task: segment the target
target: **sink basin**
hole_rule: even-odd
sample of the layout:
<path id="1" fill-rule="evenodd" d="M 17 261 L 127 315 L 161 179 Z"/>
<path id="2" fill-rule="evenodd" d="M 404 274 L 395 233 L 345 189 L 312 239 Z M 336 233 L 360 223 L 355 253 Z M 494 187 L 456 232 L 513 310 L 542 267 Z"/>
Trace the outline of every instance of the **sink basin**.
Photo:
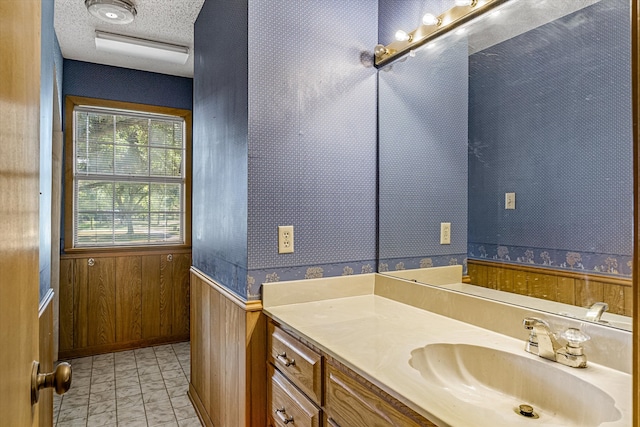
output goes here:
<path id="1" fill-rule="evenodd" d="M 462 344 L 431 344 L 412 351 L 409 363 L 427 382 L 429 391 L 435 393 L 451 411 L 475 412 L 477 419 L 486 422 L 491 420 L 496 425 L 539 425 L 576 426 L 587 427 L 620 420 L 622 415 L 613 398 L 604 391 L 579 377 L 580 372 L 571 373 L 556 363 L 481 346 Z M 519 408 L 521 404 L 530 405 L 539 419 L 533 419 L 520 414 Z"/>

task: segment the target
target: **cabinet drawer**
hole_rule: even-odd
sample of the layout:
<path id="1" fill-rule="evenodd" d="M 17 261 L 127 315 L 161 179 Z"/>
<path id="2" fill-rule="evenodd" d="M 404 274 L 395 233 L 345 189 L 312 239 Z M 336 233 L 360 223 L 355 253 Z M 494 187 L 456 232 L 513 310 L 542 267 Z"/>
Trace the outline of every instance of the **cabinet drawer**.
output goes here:
<path id="1" fill-rule="evenodd" d="M 292 382 L 297 386 L 318 405 L 322 404 L 321 398 L 322 394 L 322 359 L 321 355 L 304 345 L 270 322 L 268 333 L 268 360 L 275 366 Z"/>
<path id="2" fill-rule="evenodd" d="M 334 425 L 345 427 L 382 427 L 395 426 L 410 427 L 423 426 L 436 427 L 432 423 L 417 416 L 413 419 L 401 412 L 377 394 L 375 389 L 366 387 L 330 364 L 326 362 L 325 408 L 329 426 Z"/>
<path id="3" fill-rule="evenodd" d="M 268 399 L 269 421 L 275 427 L 295 426 L 304 427 L 320 427 L 321 418 L 320 409 L 309 399 L 295 387 L 278 371 L 268 364 L 267 371 L 269 380 L 268 391 Z"/>

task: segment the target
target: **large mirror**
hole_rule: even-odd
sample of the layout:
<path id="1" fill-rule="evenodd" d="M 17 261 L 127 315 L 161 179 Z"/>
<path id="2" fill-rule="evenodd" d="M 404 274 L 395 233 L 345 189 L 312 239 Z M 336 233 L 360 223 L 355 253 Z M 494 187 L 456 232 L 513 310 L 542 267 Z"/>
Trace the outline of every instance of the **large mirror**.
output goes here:
<path id="1" fill-rule="evenodd" d="M 381 273 L 460 264 L 470 283 L 457 284 L 457 289 L 581 318 L 594 303 L 607 302 L 609 311 L 600 319 L 615 327 L 630 328 L 632 311 L 631 277 L 633 210 L 630 1 L 626 0 L 591 0 L 551 1 L 509 0 L 498 8 L 430 42 L 379 71 L 379 104 L 380 154 L 379 269 Z M 442 224 L 450 223 L 450 243 L 441 244 Z"/>

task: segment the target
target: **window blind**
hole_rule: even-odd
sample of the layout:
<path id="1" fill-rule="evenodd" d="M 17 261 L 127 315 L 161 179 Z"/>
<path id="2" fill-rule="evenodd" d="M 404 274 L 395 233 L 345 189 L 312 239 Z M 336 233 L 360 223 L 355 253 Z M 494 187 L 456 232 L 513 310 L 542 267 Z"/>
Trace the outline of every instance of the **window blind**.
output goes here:
<path id="1" fill-rule="evenodd" d="M 184 120 L 179 117 L 81 106 L 74 109 L 74 247 L 158 245 L 184 243 L 185 197 L 185 137 Z"/>

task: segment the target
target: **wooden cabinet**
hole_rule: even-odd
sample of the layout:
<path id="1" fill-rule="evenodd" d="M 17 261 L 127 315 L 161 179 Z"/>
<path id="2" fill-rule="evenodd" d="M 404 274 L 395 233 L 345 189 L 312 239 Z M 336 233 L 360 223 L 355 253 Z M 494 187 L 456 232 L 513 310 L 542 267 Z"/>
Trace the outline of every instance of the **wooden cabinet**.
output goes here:
<path id="1" fill-rule="evenodd" d="M 269 380 L 267 396 L 268 419 L 271 427 L 279 427 L 289 425 L 335 427 L 381 427 L 385 426 L 406 427 L 437 427 L 435 425 L 349 369 L 319 351 L 308 346 L 270 321 L 267 333 L 268 356 L 267 373 Z"/>
<path id="2" fill-rule="evenodd" d="M 302 427 L 320 427 L 321 419 L 320 409 L 304 394 L 294 386 L 277 370 L 270 364 L 267 367 L 267 374 L 269 379 L 267 395 L 269 416 L 269 421 L 273 427 L 283 427 L 289 424 Z"/>
<path id="3" fill-rule="evenodd" d="M 321 405 L 322 385 L 322 360 L 321 355 L 298 341 L 278 327 L 269 322 L 268 341 L 268 361 L 276 367 L 281 372 L 296 386 L 318 405 Z"/>
<path id="4" fill-rule="evenodd" d="M 59 349 L 61 358 L 82 356 L 166 342 L 189 340 L 189 270 L 191 262 L 190 252 L 146 255 L 115 255 L 99 254 L 81 257 L 62 257 L 60 265 L 60 328 Z"/>
<path id="5" fill-rule="evenodd" d="M 360 377 L 356 376 L 353 372 L 339 368 L 330 363 L 325 363 L 325 409 L 328 415 L 328 420 L 335 425 L 345 427 L 371 427 L 404 426 L 408 427 L 429 426 L 436 426 L 397 402 L 392 403 L 384 398 L 380 391 Z"/>
<path id="6" fill-rule="evenodd" d="M 283 427 L 287 425 L 320 427 L 322 420 L 322 363 L 323 359 L 320 353 L 310 348 L 277 326 L 272 322 L 268 322 L 267 339 L 267 373 L 268 377 L 267 396 L 268 419 L 272 427 Z"/>

